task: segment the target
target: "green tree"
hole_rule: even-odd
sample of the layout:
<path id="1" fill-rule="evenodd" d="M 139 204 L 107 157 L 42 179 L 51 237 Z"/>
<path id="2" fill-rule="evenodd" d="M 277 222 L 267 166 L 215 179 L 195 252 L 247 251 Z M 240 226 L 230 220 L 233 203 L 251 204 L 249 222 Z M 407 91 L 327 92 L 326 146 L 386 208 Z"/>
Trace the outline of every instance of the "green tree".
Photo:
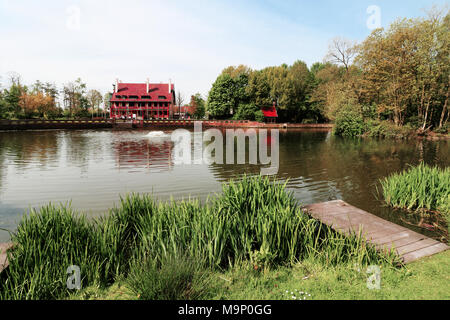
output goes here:
<path id="1" fill-rule="evenodd" d="M 191 106 L 193 110 L 193 112 L 192 116 L 196 119 L 203 119 L 205 116 L 205 101 L 199 92 L 191 97 Z"/>
<path id="2" fill-rule="evenodd" d="M 240 104 L 233 118 L 236 120 L 248 120 L 253 121 L 256 119 L 255 115 L 257 111 L 261 111 L 259 107 L 252 103 L 247 103 L 249 104 Z"/>
<path id="3" fill-rule="evenodd" d="M 21 112 L 20 99 L 23 93 L 26 92 L 26 87 L 24 87 L 19 83 L 12 83 L 12 84 L 9 89 L 5 89 L 4 92 L 4 100 L 6 104 L 6 111 L 8 114 L 8 118 L 15 117 L 19 117 L 21 116 Z"/>
<path id="4" fill-rule="evenodd" d="M 209 115 L 215 118 L 220 118 L 227 117 L 233 112 L 233 108 L 235 104 L 235 85 L 234 81 L 229 74 L 221 74 L 216 80 L 212 86 L 208 96 L 207 109 Z"/>
<path id="5" fill-rule="evenodd" d="M 271 90 L 268 77 L 268 73 L 263 70 L 259 71 L 255 71 L 250 74 L 246 91 L 250 101 L 252 102 L 257 106 L 261 107 L 269 105 L 273 102 L 270 96 L 270 92 Z"/>
<path id="6" fill-rule="evenodd" d="M 93 89 L 88 91 L 86 98 L 88 102 L 90 109 L 91 107 L 92 115 L 93 115 L 95 109 L 96 109 L 97 117 L 100 112 L 99 107 L 100 109 L 100 104 L 102 103 L 103 99 L 103 98 L 100 92 L 96 90 Z"/>
<path id="7" fill-rule="evenodd" d="M 85 116 L 84 117 L 89 115 L 88 109 L 89 105 L 85 96 L 86 92 L 86 83 L 85 85 L 79 77 L 76 81 L 67 83 L 63 88 L 63 99 L 65 108 L 69 110 L 69 116 L 72 118 L 74 114 Z"/>
<path id="8" fill-rule="evenodd" d="M 237 112 L 238 106 L 242 103 L 247 103 L 249 99 L 247 92 L 247 88 L 251 71 L 251 69 L 243 65 L 236 67 L 232 66 L 223 70 L 214 83 L 209 93 L 208 97 L 207 110 L 210 116 L 217 118 L 227 118 Z"/>

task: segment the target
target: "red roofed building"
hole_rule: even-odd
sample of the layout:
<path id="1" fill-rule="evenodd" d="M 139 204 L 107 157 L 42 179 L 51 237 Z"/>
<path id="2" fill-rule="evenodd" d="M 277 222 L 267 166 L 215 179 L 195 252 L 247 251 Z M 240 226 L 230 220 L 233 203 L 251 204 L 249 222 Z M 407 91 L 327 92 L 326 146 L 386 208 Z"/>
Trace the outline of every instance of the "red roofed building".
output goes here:
<path id="1" fill-rule="evenodd" d="M 167 119 L 172 118 L 172 106 L 175 105 L 175 93 L 174 86 L 171 82 L 167 83 L 153 84 L 148 81 L 145 83 L 122 83 L 117 80 L 114 88 L 114 92 L 110 100 L 110 119 L 128 118 L 143 119 Z"/>
<path id="2" fill-rule="evenodd" d="M 265 119 L 266 122 L 271 123 L 275 123 L 277 120 L 278 116 L 276 108 L 276 102 L 274 101 L 272 106 L 268 107 L 262 107 L 261 110 L 263 112 Z"/>

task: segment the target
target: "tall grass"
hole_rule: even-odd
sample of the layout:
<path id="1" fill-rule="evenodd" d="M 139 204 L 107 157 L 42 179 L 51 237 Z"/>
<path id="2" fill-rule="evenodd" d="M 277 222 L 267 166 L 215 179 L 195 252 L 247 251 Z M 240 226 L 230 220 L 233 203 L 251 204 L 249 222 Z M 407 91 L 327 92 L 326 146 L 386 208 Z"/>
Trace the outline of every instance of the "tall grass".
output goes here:
<path id="1" fill-rule="evenodd" d="M 112 224 L 106 221 L 101 224 L 97 222 L 91 223 L 84 216 L 78 215 L 69 208 L 62 206 L 57 207 L 51 204 L 42 208 L 39 213 L 32 210 L 29 216 L 25 216 L 18 226 L 18 230 L 12 237 L 14 249 L 9 255 L 10 266 L 1 274 L 2 279 L 0 286 L 0 299 L 56 299 L 68 293 L 66 282 L 67 276 L 66 271 L 69 266 L 76 265 L 80 267 L 82 286 L 95 283 L 102 284 L 109 284 L 119 272 L 122 264 L 121 244 L 115 236 L 121 233 L 120 226 Z"/>
<path id="2" fill-rule="evenodd" d="M 202 298 L 207 294 L 210 283 L 209 272 L 205 269 L 200 260 L 195 259 L 181 252 L 177 256 L 169 254 L 163 257 L 159 260 L 148 256 L 133 260 L 126 283 L 133 293 L 139 298 L 145 300 L 198 300 Z"/>
<path id="3" fill-rule="evenodd" d="M 437 167 L 431 167 L 422 163 L 419 165 L 411 168 L 403 172 L 394 174 L 381 180 L 382 189 L 384 198 L 387 204 L 393 207 L 406 209 L 414 211 L 418 211 L 422 210 L 429 211 L 437 211 L 447 216 L 450 215 L 450 168 L 441 169 Z"/>
<path id="4" fill-rule="evenodd" d="M 243 177 L 242 181 L 224 184 L 222 192 L 203 206 L 196 200 L 158 203 L 149 195 L 131 194 L 122 199 L 119 207 L 112 209 L 106 218 L 90 221 L 65 207 L 46 206 L 39 213 L 33 212 L 19 224 L 17 233 L 13 237 L 14 249 L 10 254 L 10 266 L 1 276 L 0 297 L 4 299 L 52 299 L 66 296 L 66 268 L 71 265 L 80 265 L 83 287 L 95 284 L 105 286 L 113 282 L 116 276 L 129 276 L 138 289 L 152 284 L 164 288 L 160 282 L 151 282 L 145 273 L 164 273 L 163 269 L 190 258 L 200 262 L 203 268 L 223 269 L 242 261 L 250 261 L 256 266 L 288 264 L 309 257 L 315 257 L 324 264 L 333 265 L 354 260 L 360 264 L 379 263 L 395 263 L 396 257 L 392 254 L 379 254 L 358 235 L 347 237 L 334 231 L 303 212 L 291 193 L 287 192 L 285 185 L 260 177 Z M 173 268 L 166 276 L 158 279 L 171 279 L 172 287 L 185 283 L 192 271 Z M 185 274 L 179 282 L 176 273 Z"/>

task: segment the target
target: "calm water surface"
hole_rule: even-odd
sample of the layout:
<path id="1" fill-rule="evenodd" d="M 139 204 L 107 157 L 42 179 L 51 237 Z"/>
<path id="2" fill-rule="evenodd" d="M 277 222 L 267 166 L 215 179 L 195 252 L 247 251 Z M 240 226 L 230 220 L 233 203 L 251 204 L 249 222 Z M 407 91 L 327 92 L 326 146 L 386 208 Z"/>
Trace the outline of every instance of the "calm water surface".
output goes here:
<path id="1" fill-rule="evenodd" d="M 129 192 L 152 193 L 160 199 L 197 197 L 204 200 L 215 192 L 220 192 L 222 182 L 245 173 L 258 174 L 261 167 L 252 165 L 175 165 L 173 159 L 173 144 L 170 140 L 170 131 L 166 138 L 151 139 L 146 136 L 149 131 L 122 131 L 100 130 L 56 131 L 0 132 L 0 228 L 14 230 L 22 215 L 31 207 L 37 208 L 48 203 L 71 202 L 73 207 L 93 216 L 101 214 L 118 203 L 119 196 Z M 384 207 L 377 194 L 378 179 L 423 161 L 429 164 L 444 167 L 450 165 L 450 141 L 345 140 L 331 136 L 329 131 L 280 131 L 280 163 L 278 178 L 282 180 L 289 179 L 288 186 L 302 204 L 306 204 L 341 199 L 353 205 L 422 233 L 437 237 L 437 232 L 413 226 L 417 222 L 403 212 L 394 211 Z M 0 242 L 8 240 L 8 233 L 0 230 Z"/>

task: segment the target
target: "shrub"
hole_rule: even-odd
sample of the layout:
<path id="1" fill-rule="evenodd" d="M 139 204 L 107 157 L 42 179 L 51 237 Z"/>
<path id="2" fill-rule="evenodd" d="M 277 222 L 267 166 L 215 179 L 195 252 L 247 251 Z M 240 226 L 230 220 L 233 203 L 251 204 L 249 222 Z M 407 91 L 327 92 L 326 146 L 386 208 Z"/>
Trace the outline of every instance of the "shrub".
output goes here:
<path id="1" fill-rule="evenodd" d="M 263 112 L 260 110 L 259 110 L 255 112 L 255 121 L 262 123 L 265 121 L 265 117 Z"/>
<path id="2" fill-rule="evenodd" d="M 390 138 L 403 139 L 407 138 L 415 133 L 415 132 L 411 125 L 408 124 L 404 126 L 396 126 L 393 122 L 385 120 L 384 121 L 374 120 L 368 120 L 365 124 L 365 131 L 364 135 L 369 137 L 378 138 Z"/>
<path id="3" fill-rule="evenodd" d="M 362 135 L 364 128 L 364 121 L 362 116 L 360 112 L 355 109 L 352 105 L 348 105 L 340 111 L 339 111 L 336 117 L 334 129 L 334 134 L 338 136 L 347 137 L 356 137 Z"/>
<path id="4" fill-rule="evenodd" d="M 253 104 L 240 104 L 233 118 L 236 120 L 247 120 L 254 121 L 255 119 L 255 114 L 259 109 L 258 107 Z"/>
<path id="5" fill-rule="evenodd" d="M 449 131 L 450 125 L 448 124 L 445 125 L 440 128 L 438 128 L 434 130 L 436 133 L 445 134 L 449 133 L 450 129 Z"/>

